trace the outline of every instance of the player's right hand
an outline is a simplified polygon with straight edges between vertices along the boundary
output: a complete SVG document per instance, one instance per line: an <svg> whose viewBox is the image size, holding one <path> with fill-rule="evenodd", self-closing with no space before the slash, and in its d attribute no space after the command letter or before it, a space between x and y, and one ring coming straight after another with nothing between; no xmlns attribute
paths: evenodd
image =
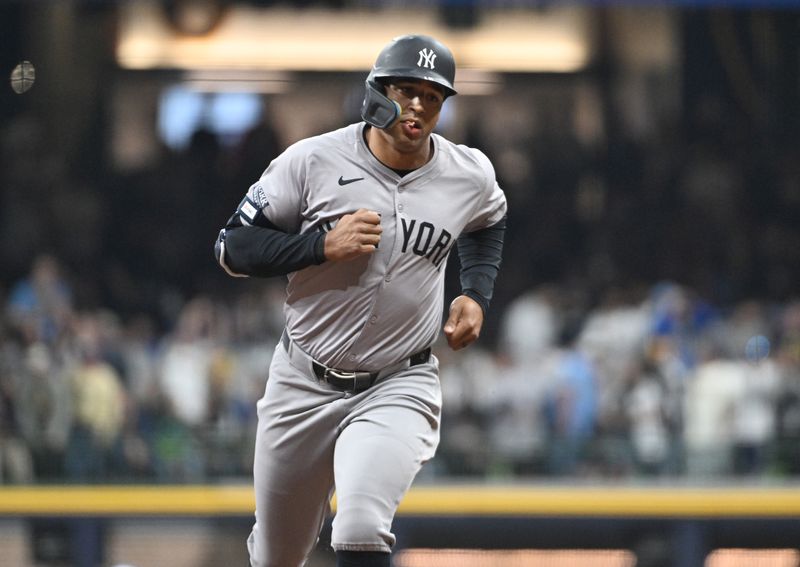
<svg viewBox="0 0 800 567"><path fill-rule="evenodd" d="M340 218L333 229L326 234L324 248L326 259L332 261L344 261L353 259L363 255L373 253L379 244L382 231L380 224L380 216L377 212L364 209L359 209L353 213Z"/></svg>

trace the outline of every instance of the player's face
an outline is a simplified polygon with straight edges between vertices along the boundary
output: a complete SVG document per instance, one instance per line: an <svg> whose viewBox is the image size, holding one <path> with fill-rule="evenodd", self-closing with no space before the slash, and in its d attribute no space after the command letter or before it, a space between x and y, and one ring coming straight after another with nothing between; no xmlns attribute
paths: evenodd
<svg viewBox="0 0 800 567"><path fill-rule="evenodd" d="M398 120L388 129L396 143L411 148L425 144L437 124L441 108L445 97L442 87L429 81L409 79L398 79L391 82L386 89L388 97L400 104L402 111Z"/></svg>

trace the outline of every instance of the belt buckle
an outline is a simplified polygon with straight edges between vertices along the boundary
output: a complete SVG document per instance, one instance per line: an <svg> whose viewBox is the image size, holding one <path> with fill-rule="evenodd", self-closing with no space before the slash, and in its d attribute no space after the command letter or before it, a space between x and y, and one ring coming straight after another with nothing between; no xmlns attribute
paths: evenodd
<svg viewBox="0 0 800 567"><path fill-rule="evenodd" d="M344 371L331 368L326 368L324 374L324 379L330 383L330 378L344 382L349 382L353 385L345 389L355 392L359 392L368 389L372 384L372 375L368 372L357 372Z"/></svg>

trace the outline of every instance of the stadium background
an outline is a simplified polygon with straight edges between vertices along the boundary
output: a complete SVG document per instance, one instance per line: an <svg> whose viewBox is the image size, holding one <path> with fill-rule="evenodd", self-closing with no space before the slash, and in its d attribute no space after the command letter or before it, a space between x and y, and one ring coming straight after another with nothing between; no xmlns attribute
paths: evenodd
<svg viewBox="0 0 800 567"><path fill-rule="evenodd" d="M449 41L460 63L457 98L449 102L439 129L453 139L480 148L492 158L510 203L508 245L496 295L480 346L455 357L439 346L446 406L441 454L423 472L398 516L399 566L631 565L673 567L800 564L800 306L797 289L800 264L800 5L786 1L570 2L483 1L369 2L11 0L0 3L1 70L8 75L24 59L34 64L37 79L29 92L0 91L0 566L205 565L244 563L244 538L250 526L253 409L280 326L281 282L243 282L226 278L212 261L212 239L245 189L284 146L302 137L356 120L365 73L378 46L412 25ZM324 533L316 563L330 564ZM452 264L448 287L457 289Z"/></svg>

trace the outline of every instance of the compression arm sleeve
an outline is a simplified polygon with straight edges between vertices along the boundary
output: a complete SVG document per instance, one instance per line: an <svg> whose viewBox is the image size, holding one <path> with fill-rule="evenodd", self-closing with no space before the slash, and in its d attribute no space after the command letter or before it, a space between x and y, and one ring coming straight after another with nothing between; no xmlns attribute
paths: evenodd
<svg viewBox="0 0 800 567"><path fill-rule="evenodd" d="M289 234L272 227L242 225L238 218L234 215L228 225L220 231L214 247L217 261L232 276L246 276L269 277L287 274L309 266L323 263L325 259L324 251L325 233L320 231L301 234Z"/></svg>
<svg viewBox="0 0 800 567"><path fill-rule="evenodd" d="M506 218L504 217L494 225L473 232L462 234L457 241L459 258L461 263L460 280L463 295L470 297L480 304L485 314L488 310L493 293L495 281L500 268L506 223Z"/></svg>

